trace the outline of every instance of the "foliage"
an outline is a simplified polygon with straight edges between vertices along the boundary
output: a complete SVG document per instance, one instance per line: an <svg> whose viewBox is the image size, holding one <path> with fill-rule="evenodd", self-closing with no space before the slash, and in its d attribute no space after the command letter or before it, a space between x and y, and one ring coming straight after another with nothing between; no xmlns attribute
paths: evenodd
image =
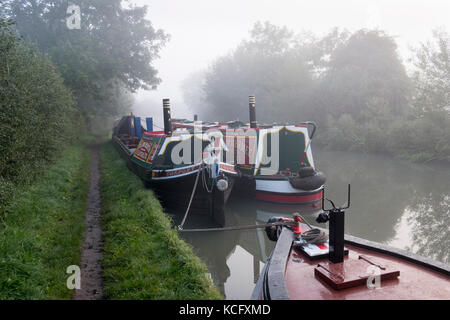
<svg viewBox="0 0 450 320"><path fill-rule="evenodd" d="M450 111L450 35L443 30L437 29L432 32L433 37L432 41L428 41L415 50L415 56L412 60L416 68L413 74L417 91L415 95L414 105L419 116L425 113L435 111L439 112L446 111Z"/></svg>
<svg viewBox="0 0 450 320"><path fill-rule="evenodd" d="M284 27L278 27L267 22L255 24L249 40L245 40L234 50L227 55L217 59L208 70L197 74L186 81L183 87L187 103L197 111L211 120L227 121L233 118L248 119L247 95L255 94L257 101L257 117L259 122L272 123L292 123L310 120L317 122L319 126L316 142L330 148L385 153L417 161L450 160L450 46L448 34L442 30L434 31L434 42L424 44L415 51L415 71L409 76L405 66L399 57L394 39L381 30L360 30L352 33L334 29L321 38L308 33L296 34Z"/></svg>
<svg viewBox="0 0 450 320"><path fill-rule="evenodd" d="M36 44L40 50L48 54L63 77L66 85L73 91L77 101L77 106L87 121L96 115L114 115L127 111L119 99L127 92L134 92L139 89L155 88L161 81L157 76L157 71L152 65L153 60L158 58L159 50L169 37L161 30L155 30L150 22L145 17L148 7L124 6L128 1L116 0L93 0L89 1L79 0L70 1L70 4L79 6L81 12L80 29L69 29L66 24L68 5L68 1L54 0L29 0L25 1L5 0L5 6L7 15L17 21L17 29L22 36Z"/></svg>
<svg viewBox="0 0 450 320"><path fill-rule="evenodd" d="M303 55L291 47L302 47L303 43L297 43L293 33L286 28L280 28L268 23L257 23L252 31L252 39L243 41L230 55L219 58L206 73L204 89L206 104L211 107L206 114L202 111L202 118L207 117L211 120L229 119L229 117L244 119L248 119L247 96L256 94L258 107L258 117L260 121L286 121L292 117L290 111L292 106L298 107L297 114L306 109L307 101L313 84L308 63ZM285 110L280 114L279 109Z"/></svg>
<svg viewBox="0 0 450 320"><path fill-rule="evenodd" d="M0 164L0 207L9 198L11 185L19 180L26 181L34 176L42 164L53 158L54 154L63 147L66 142L73 138L76 128L82 129L79 116L74 108L74 101L71 93L64 85L62 79L48 59L44 57L17 37L11 29L11 23L0 19Z"/></svg>
<svg viewBox="0 0 450 320"><path fill-rule="evenodd" d="M102 145L101 158L106 161L101 161L101 184L104 251L103 268L104 290L106 299L150 299L154 300L177 299L189 300L196 299L219 299L221 295L206 276L207 269L203 262L195 256L191 247L179 238L176 230L172 228L170 220L162 210L160 203L151 190L145 189L141 181L127 169L110 142Z"/></svg>

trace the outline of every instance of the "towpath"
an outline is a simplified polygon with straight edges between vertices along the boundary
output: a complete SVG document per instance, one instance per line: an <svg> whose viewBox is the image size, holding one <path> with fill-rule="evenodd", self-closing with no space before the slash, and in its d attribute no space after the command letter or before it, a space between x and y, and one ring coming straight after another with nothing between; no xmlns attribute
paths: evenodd
<svg viewBox="0 0 450 320"><path fill-rule="evenodd" d="M82 248L81 263L80 267L81 273L81 288L76 290L73 299L76 300L94 300L103 298L102 268L101 263L103 256L102 229L101 226L101 207L100 184L99 155L100 144L97 143L91 146L90 173L90 181L88 199L88 204L85 219L85 239Z"/></svg>

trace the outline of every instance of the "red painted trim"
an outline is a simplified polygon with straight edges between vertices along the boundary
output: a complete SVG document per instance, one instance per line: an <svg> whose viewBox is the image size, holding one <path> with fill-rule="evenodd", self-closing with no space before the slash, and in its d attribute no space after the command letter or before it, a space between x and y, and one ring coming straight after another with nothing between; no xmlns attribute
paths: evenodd
<svg viewBox="0 0 450 320"><path fill-rule="evenodd" d="M143 135L147 137L170 137L167 135L165 135L164 131L154 131L152 132L144 132L144 134Z"/></svg>
<svg viewBox="0 0 450 320"><path fill-rule="evenodd" d="M314 202L318 201L322 199L322 191L313 194L307 195L287 195L273 194L265 192L258 192L257 190L256 194L256 198L260 200L271 201L271 202L292 203L303 203Z"/></svg>
<svg viewBox="0 0 450 320"><path fill-rule="evenodd" d="M182 168L168 171L162 170L163 171L156 170L152 171L152 178L153 178L174 177L198 170L200 167L200 165L196 165L188 168Z"/></svg>
<svg viewBox="0 0 450 320"><path fill-rule="evenodd" d="M220 166L218 166L222 169L230 171L234 173L236 173L237 172L234 165L226 164L228 163L220 163Z"/></svg>

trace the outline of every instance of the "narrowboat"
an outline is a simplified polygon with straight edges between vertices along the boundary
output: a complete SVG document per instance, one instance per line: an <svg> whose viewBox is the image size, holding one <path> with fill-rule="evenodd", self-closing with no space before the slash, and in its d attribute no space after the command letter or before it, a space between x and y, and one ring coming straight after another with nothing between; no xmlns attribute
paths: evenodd
<svg viewBox="0 0 450 320"><path fill-rule="evenodd" d="M223 162L221 154L227 147L221 134L215 135L219 130L213 131L220 126L216 123L205 123L196 127L193 121L183 120L172 120L170 114L170 101L166 98L163 102L164 118L164 131L153 131L152 118L147 118L145 122L139 117L132 115L123 117L114 124L112 140L116 148L125 160L129 169L142 179L146 186L153 189L165 208L180 210L184 210L189 206L190 210L195 213L212 215L215 221L220 225L225 225L225 220L223 208L226 204L233 188L234 182L238 174L234 164Z"/></svg>
<svg viewBox="0 0 450 320"><path fill-rule="evenodd" d="M422 300L448 300L450 296L450 266L405 251L344 234L344 222L345 210L350 206L350 187L347 207L326 209L322 197L322 211L317 218L317 222L329 222L329 235L321 228L315 228L308 224L298 213L292 218L273 218L268 221L284 219L287 226L265 228L269 239L276 241L276 245L262 271L250 299L259 300Z"/></svg>
<svg viewBox="0 0 450 320"><path fill-rule="evenodd" d="M246 132L245 150L250 163L239 163L238 168L242 177L247 178L245 185L246 189L253 182L254 197L261 201L281 204L304 205L317 206L321 200L323 187L326 180L325 175L315 168L311 147L311 143L317 128L316 124L310 121L293 125L282 124L260 125L256 122L255 97L250 95L249 100L250 126L242 129Z"/></svg>

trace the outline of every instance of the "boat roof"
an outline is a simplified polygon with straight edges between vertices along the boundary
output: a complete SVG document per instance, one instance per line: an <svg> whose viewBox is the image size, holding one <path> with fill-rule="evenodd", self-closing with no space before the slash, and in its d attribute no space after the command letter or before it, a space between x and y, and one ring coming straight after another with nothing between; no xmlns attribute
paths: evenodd
<svg viewBox="0 0 450 320"><path fill-rule="evenodd" d="M417 255L351 236L346 236L345 245L349 252L345 258L343 264L330 265L327 258L312 260L297 248L292 246L293 234L289 228L283 228L282 234L278 240L267 267L263 272L261 276L267 288L267 297L274 299L317 300L346 300L350 299L363 300L397 300L448 299L450 295L450 269L448 265L430 260ZM371 265L384 266L388 270L394 270L399 272L399 276L392 279L382 280L379 287L371 290L366 284L341 289L337 289L324 280L317 271L319 264L324 267L324 273L340 274L348 278L353 277L362 279L367 276L366 271ZM351 270L355 266L359 266L358 270ZM344 280L337 279L336 283ZM259 288L265 287L260 284ZM336 271L339 266L339 272Z"/></svg>

